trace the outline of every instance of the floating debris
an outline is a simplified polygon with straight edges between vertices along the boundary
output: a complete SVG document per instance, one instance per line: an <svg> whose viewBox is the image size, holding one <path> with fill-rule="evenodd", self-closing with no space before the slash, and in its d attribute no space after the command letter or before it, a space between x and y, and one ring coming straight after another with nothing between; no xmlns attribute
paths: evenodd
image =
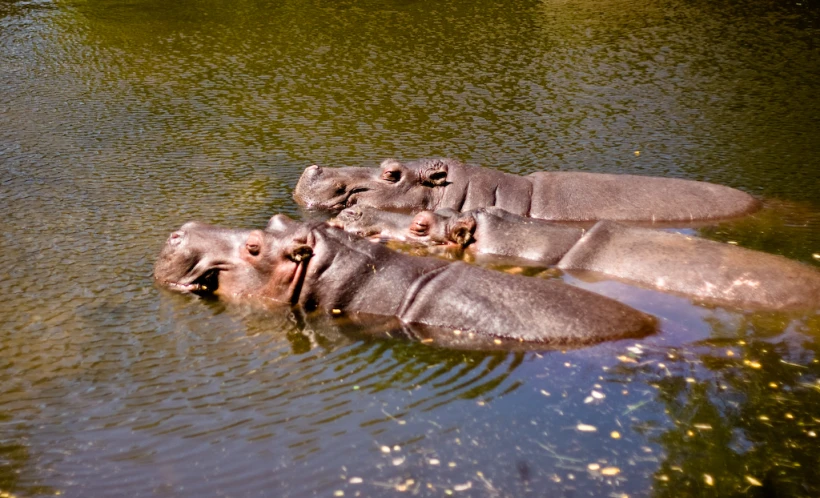
<svg viewBox="0 0 820 498"><path fill-rule="evenodd" d="M711 475L707 474L704 474L704 480L707 485L712 486L714 485L714 479Z"/></svg>
<svg viewBox="0 0 820 498"><path fill-rule="evenodd" d="M820 253L813 253L812 256L814 259L819 260L820 260Z"/></svg>
<svg viewBox="0 0 820 498"><path fill-rule="evenodd" d="M582 432L596 432L597 428L594 426L582 423L579 423L576 427L576 429Z"/></svg>
<svg viewBox="0 0 820 498"><path fill-rule="evenodd" d="M638 346L630 346L632 347L627 347L626 349L634 354L639 355L643 354L643 350Z"/></svg>
<svg viewBox="0 0 820 498"><path fill-rule="evenodd" d="M590 403L595 400L594 399L592 396L588 396L584 399L584 403L586 404Z"/></svg>
<svg viewBox="0 0 820 498"><path fill-rule="evenodd" d="M747 482L754 486L762 486L762 482L761 482L757 479L751 476L746 475L745 478Z"/></svg>
<svg viewBox="0 0 820 498"><path fill-rule="evenodd" d="M591 463L586 467L590 470L595 471L600 469L600 465L597 463Z"/></svg>
<svg viewBox="0 0 820 498"><path fill-rule="evenodd" d="M392 464L395 466L399 466L403 464L405 461L405 457L397 457L392 460Z"/></svg>
<svg viewBox="0 0 820 498"><path fill-rule="evenodd" d="M390 447L385 445L386 446L381 446L380 449L383 453L390 453L391 451Z"/></svg>
<svg viewBox="0 0 820 498"><path fill-rule="evenodd" d="M465 491L472 488L472 484L469 480L467 483L463 484L456 485L453 487L454 491Z"/></svg>
<svg viewBox="0 0 820 498"><path fill-rule="evenodd" d="M552 395L548 392L542 389L540 392L541 394L548 397Z"/></svg>
<svg viewBox="0 0 820 498"><path fill-rule="evenodd" d="M595 399L596 399L600 400L605 398L605 394L602 393L594 390L592 391L591 392L591 396Z"/></svg>
<svg viewBox="0 0 820 498"><path fill-rule="evenodd" d="M607 476L614 476L619 474L620 473L620 469L616 467L607 467L600 470L601 474Z"/></svg>
<svg viewBox="0 0 820 498"><path fill-rule="evenodd" d="M457 466L456 462L449 462L447 467L454 468Z"/></svg>
<svg viewBox="0 0 820 498"><path fill-rule="evenodd" d="M640 156L640 152L641 151L637 150L635 152L634 150L634 155L636 156Z"/></svg>
<svg viewBox="0 0 820 498"><path fill-rule="evenodd" d="M342 490L337 490L332 494L336 497L343 497L344 495L344 491Z"/></svg>
<svg viewBox="0 0 820 498"><path fill-rule="evenodd" d="M744 360L743 363L745 365L755 369L759 369L763 366L758 362L756 361Z"/></svg>
<svg viewBox="0 0 820 498"><path fill-rule="evenodd" d="M634 359L624 355L621 355L617 357L618 360L625 363L636 363L638 362Z"/></svg>
<svg viewBox="0 0 820 498"><path fill-rule="evenodd" d="M438 465L440 464L440 460L433 458L427 460L430 465Z"/></svg>
<svg viewBox="0 0 820 498"><path fill-rule="evenodd" d="M762 421L769 421L770 419L769 417L765 415L762 415L757 418Z"/></svg>
<svg viewBox="0 0 820 498"><path fill-rule="evenodd" d="M349 483L352 484L361 484L363 481L364 480L360 477L353 477L349 479Z"/></svg>
<svg viewBox="0 0 820 498"><path fill-rule="evenodd" d="M463 332L462 331L458 329L454 329L453 332L454 335L459 335Z"/></svg>
<svg viewBox="0 0 820 498"><path fill-rule="evenodd" d="M714 428L709 424L694 424L694 427L701 430L711 430Z"/></svg>
<svg viewBox="0 0 820 498"><path fill-rule="evenodd" d="M696 379L691 377L688 377L685 379L687 383L695 383L696 381Z"/></svg>
<svg viewBox="0 0 820 498"><path fill-rule="evenodd" d="M737 246L738 244L738 242L736 241L727 241L727 244L733 245Z"/></svg>
<svg viewBox="0 0 820 498"><path fill-rule="evenodd" d="M339 309L332 309L331 313L335 315L341 314L343 312Z"/></svg>
<svg viewBox="0 0 820 498"><path fill-rule="evenodd" d="M501 345L502 343L503 342L499 339L494 339L494 343L497 345Z"/></svg>
<svg viewBox="0 0 820 498"><path fill-rule="evenodd" d="M620 433L617 431L612 431L610 434L611 438L616 439L620 439L621 437Z"/></svg>
<svg viewBox="0 0 820 498"><path fill-rule="evenodd" d="M392 449L394 451L400 451L401 449L402 448L398 445L394 445Z"/></svg>
<svg viewBox="0 0 820 498"><path fill-rule="evenodd" d="M785 418L790 419L790 420L794 418L794 416L790 413L786 413L785 416Z"/></svg>
<svg viewBox="0 0 820 498"><path fill-rule="evenodd" d="M771 388L775 389L779 387L776 382L771 382L767 385Z"/></svg>

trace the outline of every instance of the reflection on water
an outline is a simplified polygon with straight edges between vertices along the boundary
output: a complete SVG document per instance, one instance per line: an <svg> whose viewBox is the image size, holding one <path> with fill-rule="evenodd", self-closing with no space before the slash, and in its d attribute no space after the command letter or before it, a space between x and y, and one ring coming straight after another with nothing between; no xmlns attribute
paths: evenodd
<svg viewBox="0 0 820 498"><path fill-rule="evenodd" d="M820 494L809 470L817 468L817 315L746 314L613 283L567 279L660 316L662 332L643 341L605 344L570 352L514 353L452 351L399 340L378 340L291 318L160 292L149 279L153 260L170 230L194 219L236 227L262 227L275 211L302 217L289 195L306 165L375 165L385 157L449 156L522 174L544 169L637 173L716 181L765 197L767 208L749 218L696 229L702 235L820 265L820 183L816 131L820 69L815 47L820 17L814 1L607 1L417 2L382 0L355 2L7 0L0 2L0 254L0 294L0 492L18 495L118 496L289 495L395 496L397 490L430 497L446 494L599 496Z"/></svg>

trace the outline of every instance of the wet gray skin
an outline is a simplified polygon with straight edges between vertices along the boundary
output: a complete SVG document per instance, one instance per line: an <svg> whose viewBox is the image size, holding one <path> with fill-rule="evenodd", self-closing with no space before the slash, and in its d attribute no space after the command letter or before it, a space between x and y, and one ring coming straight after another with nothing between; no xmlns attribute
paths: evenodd
<svg viewBox="0 0 820 498"><path fill-rule="evenodd" d="M644 228L626 226L615 222L601 221L586 233L558 263L557 267L564 270L587 270L599 272L661 290L697 298L709 302L741 307L745 309L789 310L805 310L820 309L820 272L810 266L779 256L687 235Z"/></svg>
<svg viewBox="0 0 820 498"><path fill-rule="evenodd" d="M413 212L448 208L461 212L483 207L498 207L520 216L559 221L581 221L610 220L656 222L690 222L737 217L759 209L760 202L742 191L719 185L689 180L630 175L577 172L539 172L524 176L511 175L498 170L468 165L452 159L427 159L405 163L387 158L378 169L357 167L329 168L312 165L304 171L294 191L294 200L307 208L337 210L357 204L362 204L383 209Z"/></svg>
<svg viewBox="0 0 820 498"><path fill-rule="evenodd" d="M213 293L228 297L253 298L298 306L306 312L317 310L347 314L362 313L397 317L403 324L435 327L448 332L458 330L484 338L493 337L542 345L546 347L579 345L630 337L641 337L656 331L656 319L611 299L560 282L509 275L465 264L405 255L327 225L299 223L277 214L264 231L243 232L190 222L171 235L155 267L155 280L170 289L184 292Z"/></svg>

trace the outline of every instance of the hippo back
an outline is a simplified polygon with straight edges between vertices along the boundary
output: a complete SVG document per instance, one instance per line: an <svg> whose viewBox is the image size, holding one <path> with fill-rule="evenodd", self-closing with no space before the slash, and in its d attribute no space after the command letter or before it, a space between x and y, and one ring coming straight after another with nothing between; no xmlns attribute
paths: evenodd
<svg viewBox="0 0 820 498"><path fill-rule="evenodd" d="M527 176L532 182L532 203L529 216L549 220L566 220L587 221L598 220L635 221L677 221L712 220L738 216L757 209L759 202L751 196L741 191L725 186L689 180L618 174L610 174L579 172L538 172Z"/></svg>

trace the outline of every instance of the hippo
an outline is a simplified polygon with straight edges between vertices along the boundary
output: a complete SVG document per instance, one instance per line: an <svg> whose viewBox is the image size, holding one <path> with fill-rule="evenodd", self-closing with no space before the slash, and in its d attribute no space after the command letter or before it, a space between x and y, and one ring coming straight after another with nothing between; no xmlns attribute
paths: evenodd
<svg viewBox="0 0 820 498"><path fill-rule="evenodd" d="M381 241L392 240L428 246L444 246L467 251L477 254L527 260L546 265L555 265L584 234L584 229L515 215L498 208L482 208L460 213L447 209L436 211L422 211L414 215L380 210L367 206L357 205L343 210L328 223L360 236L373 238Z"/></svg>
<svg viewBox="0 0 820 498"><path fill-rule="evenodd" d="M696 237L649 228L628 226L614 221L600 221L585 233L582 229L518 216L497 208L484 208L461 213L422 211L414 216L381 211L365 206L352 206L328 222L360 235L393 238L412 243L448 245L476 253L532 260L567 271L594 271L664 291L696 298L705 301L749 308L775 310L820 308L820 272L804 264L778 256Z"/></svg>
<svg viewBox="0 0 820 498"><path fill-rule="evenodd" d="M521 216L554 221L595 221L600 220L662 222L690 222L738 217L758 209L761 203L749 194L729 187L699 181L630 175L577 172L538 172L525 176L512 175L498 170L464 164L455 159L426 159L405 163L392 159L383 160L379 169L360 167L327 168L314 165L306 168L297 184L293 195L296 202L310 209L340 210L357 203L387 210L414 212L447 208L462 211L494 206Z"/></svg>
<svg viewBox="0 0 820 498"><path fill-rule="evenodd" d="M395 317L414 336L416 330L435 330L437 334L463 337L466 345L507 342L532 344L539 348L578 346L609 340L643 337L656 331L657 319L614 300L561 282L510 275L458 262L451 263L438 259L405 255L320 222L302 223L277 214L264 230L242 230L222 228L196 222L187 223L170 235L155 264L154 277L158 284L174 291L223 297L229 300L256 300L294 306L306 313L323 312L338 315L378 315Z"/></svg>

